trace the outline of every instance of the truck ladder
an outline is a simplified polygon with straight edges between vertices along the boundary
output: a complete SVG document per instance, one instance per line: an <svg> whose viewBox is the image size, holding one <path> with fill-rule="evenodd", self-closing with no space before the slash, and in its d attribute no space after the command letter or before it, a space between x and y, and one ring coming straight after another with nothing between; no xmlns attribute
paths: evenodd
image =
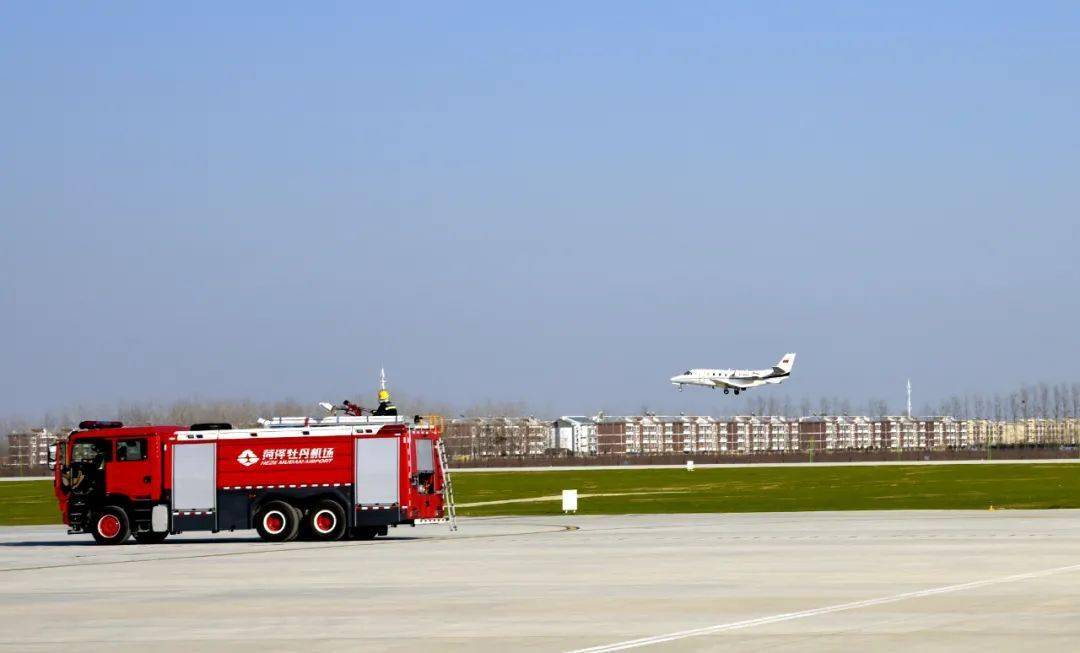
<svg viewBox="0 0 1080 653"><path fill-rule="evenodd" d="M436 447L443 479L443 487L442 489L445 509L451 531L457 531L456 516L456 510L450 472L447 463L447 459L446 452L441 438L436 441Z"/></svg>

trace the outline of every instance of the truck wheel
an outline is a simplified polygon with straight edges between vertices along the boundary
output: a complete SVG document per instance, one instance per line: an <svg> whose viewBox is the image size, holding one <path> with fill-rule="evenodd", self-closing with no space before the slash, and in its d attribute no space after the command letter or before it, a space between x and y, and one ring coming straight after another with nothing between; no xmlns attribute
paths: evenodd
<svg viewBox="0 0 1080 653"><path fill-rule="evenodd" d="M158 544L163 542L167 537L169 533L167 532L159 532L148 531L144 532L138 532L134 534L134 537L137 542L141 544Z"/></svg>
<svg viewBox="0 0 1080 653"><path fill-rule="evenodd" d="M324 500L319 502L309 510L306 522L306 529L314 539L321 541L335 541L341 539L346 530L346 519L344 509L334 500Z"/></svg>
<svg viewBox="0 0 1080 653"><path fill-rule="evenodd" d="M127 540L130 534L129 520L124 510L115 506L108 506L94 513L92 519L92 535L99 544L120 544Z"/></svg>
<svg viewBox="0 0 1080 653"><path fill-rule="evenodd" d="M285 542L293 540L297 535L300 523L300 512L286 502L274 500L267 503L258 511L255 521L256 530L263 540L274 542Z"/></svg>

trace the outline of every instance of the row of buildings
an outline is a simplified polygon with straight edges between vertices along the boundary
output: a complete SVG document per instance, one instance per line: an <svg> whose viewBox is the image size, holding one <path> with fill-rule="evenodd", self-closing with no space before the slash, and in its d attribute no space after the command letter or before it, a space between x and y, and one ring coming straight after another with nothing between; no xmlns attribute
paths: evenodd
<svg viewBox="0 0 1080 653"><path fill-rule="evenodd" d="M889 450L897 451L959 449L1011 446L1056 446L1080 444L1080 419L1033 419L1017 421L959 420L952 417L907 417L817 416L794 418L771 416L735 416L731 417L639 415L637 416L565 416L551 422L533 417L460 418L445 422L445 439L448 453L457 460L515 456L580 455L735 454ZM46 467L49 447L56 441L56 433L43 429L7 435L8 455L3 462L8 471Z"/></svg>
<svg viewBox="0 0 1080 653"><path fill-rule="evenodd" d="M36 429L23 432L14 432L7 435L7 453L2 462L5 469L16 473L38 469L47 468L49 449L53 447L57 440L57 433L45 429Z"/></svg>
<svg viewBox="0 0 1080 653"><path fill-rule="evenodd" d="M1037 446L1076 445L1080 440L1080 419L1032 419L1019 421L959 420L952 417L910 417L816 416L797 418L770 416L736 416L730 417L641 415L631 416L563 416L551 423L532 418L479 418L451 420L446 427L446 439L450 455L467 458L553 454L595 455L712 454L742 454L780 452L960 449L1026 445Z"/></svg>

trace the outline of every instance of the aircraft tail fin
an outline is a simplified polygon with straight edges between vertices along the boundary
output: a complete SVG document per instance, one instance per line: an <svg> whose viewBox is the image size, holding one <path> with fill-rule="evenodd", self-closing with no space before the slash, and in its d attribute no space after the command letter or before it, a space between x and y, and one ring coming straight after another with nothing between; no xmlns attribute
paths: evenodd
<svg viewBox="0 0 1080 653"><path fill-rule="evenodd" d="M796 355L793 351L790 353L786 353L778 363L773 367L785 374L789 374L793 367Z"/></svg>

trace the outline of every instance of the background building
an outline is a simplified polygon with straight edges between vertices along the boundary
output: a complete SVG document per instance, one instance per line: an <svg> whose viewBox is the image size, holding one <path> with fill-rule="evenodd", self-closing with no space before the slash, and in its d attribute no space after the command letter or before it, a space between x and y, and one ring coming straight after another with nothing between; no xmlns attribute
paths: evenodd
<svg viewBox="0 0 1080 653"><path fill-rule="evenodd" d="M448 455L454 458L474 458L543 455L548 451L552 438L552 424L532 417L481 417L479 418L459 418L447 422L445 437Z"/></svg>
<svg viewBox="0 0 1080 653"><path fill-rule="evenodd" d="M46 429L41 429L22 432L14 432L7 435L7 457L5 464L9 471L30 470L40 471L47 468L49 451L55 444L58 438L56 434Z"/></svg>
<svg viewBox="0 0 1080 653"><path fill-rule="evenodd" d="M562 416L552 424L552 430L550 448L569 452L575 455L595 455L597 451L597 423L595 418L580 416Z"/></svg>
<svg viewBox="0 0 1080 653"><path fill-rule="evenodd" d="M951 416L912 417L900 416L871 417L842 415L815 415L801 418L774 416L744 415L721 417L697 415L600 415L592 416L562 416L552 422L531 417L484 417L452 419L445 423L445 439L448 454L459 461L506 457L553 456L753 455L831 452L866 452L886 450L899 452L940 451L995 448L1080 447L1080 418L1033 418L1020 420L958 419ZM6 437L7 453L0 471L10 475L47 470L48 450L58 440L54 431L39 429L11 433Z"/></svg>
<svg viewBox="0 0 1080 653"><path fill-rule="evenodd" d="M561 417L552 424L551 446L581 455L725 454L742 455L759 453L873 451L961 450L991 446L1066 446L1080 444L1080 421L1072 418L1059 420L1033 419L1011 422L988 420L962 420L949 416L914 417L898 416L875 417L840 415L817 415L799 418L749 415L724 417L645 415L634 415L583 417Z"/></svg>

